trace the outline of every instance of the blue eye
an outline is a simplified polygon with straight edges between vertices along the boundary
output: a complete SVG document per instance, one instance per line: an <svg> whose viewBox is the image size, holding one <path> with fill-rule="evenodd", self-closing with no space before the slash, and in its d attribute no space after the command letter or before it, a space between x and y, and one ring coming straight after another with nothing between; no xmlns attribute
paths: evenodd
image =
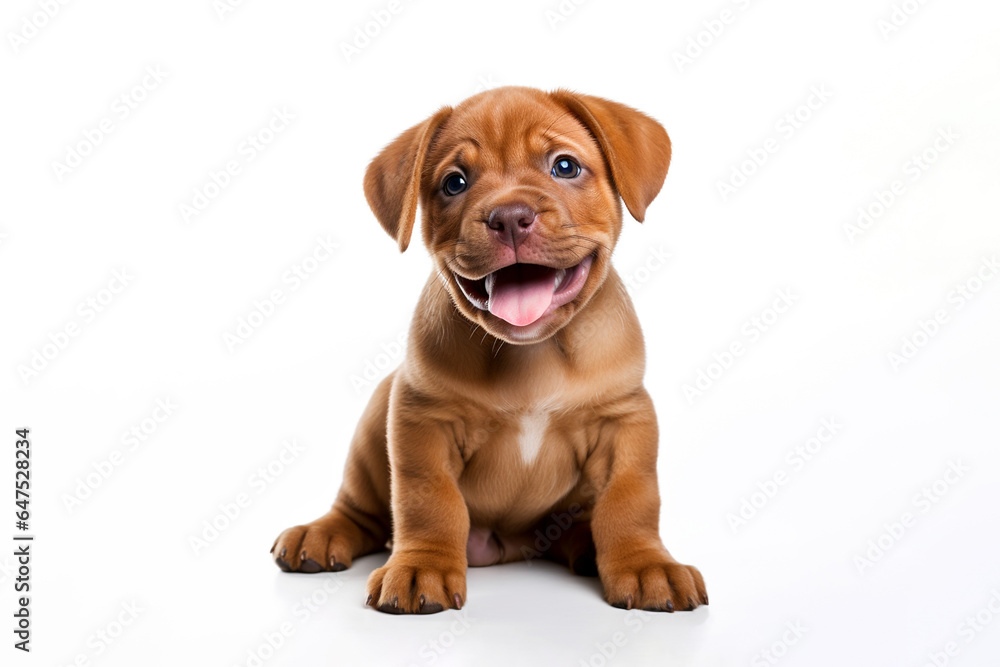
<svg viewBox="0 0 1000 667"><path fill-rule="evenodd" d="M466 190L468 186L466 179L460 174L454 173L446 178L443 185L443 190L446 195L451 196L457 195Z"/></svg>
<svg viewBox="0 0 1000 667"><path fill-rule="evenodd" d="M554 177L571 179L577 177L581 172L581 167L572 159L565 157L560 157L555 163L552 169L551 173Z"/></svg>

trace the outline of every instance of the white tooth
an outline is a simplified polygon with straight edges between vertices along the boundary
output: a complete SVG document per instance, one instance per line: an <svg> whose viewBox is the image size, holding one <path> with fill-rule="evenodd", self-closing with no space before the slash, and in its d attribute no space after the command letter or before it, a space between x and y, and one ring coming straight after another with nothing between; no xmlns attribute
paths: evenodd
<svg viewBox="0 0 1000 667"><path fill-rule="evenodd" d="M491 295L495 281L495 272L489 274L485 277L484 284L484 288L488 295Z"/></svg>
<svg viewBox="0 0 1000 667"><path fill-rule="evenodd" d="M565 279L567 273L565 269L561 269L557 271L554 287L554 290L558 290Z"/></svg>

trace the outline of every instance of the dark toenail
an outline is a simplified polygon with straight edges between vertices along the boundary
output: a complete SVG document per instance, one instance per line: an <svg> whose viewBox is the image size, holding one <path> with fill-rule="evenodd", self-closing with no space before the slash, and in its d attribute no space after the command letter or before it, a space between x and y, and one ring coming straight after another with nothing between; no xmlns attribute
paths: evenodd
<svg viewBox="0 0 1000 667"><path fill-rule="evenodd" d="M668 600L666 604L666 610L671 613L675 612L674 611L674 606L672 602Z"/></svg>
<svg viewBox="0 0 1000 667"><path fill-rule="evenodd" d="M282 571L288 572L292 571L291 570L290 566L280 557L274 560L276 564Z"/></svg>
<svg viewBox="0 0 1000 667"><path fill-rule="evenodd" d="M331 558L331 564L330 569L334 572L339 572L344 570L348 567L345 564L337 562L335 559Z"/></svg>
<svg viewBox="0 0 1000 667"><path fill-rule="evenodd" d="M371 604L373 598L372 594L369 594L367 597L365 604L367 606Z"/></svg>
<svg viewBox="0 0 1000 667"><path fill-rule="evenodd" d="M287 553L287 548L283 547L280 553L280 558L285 558Z"/></svg>

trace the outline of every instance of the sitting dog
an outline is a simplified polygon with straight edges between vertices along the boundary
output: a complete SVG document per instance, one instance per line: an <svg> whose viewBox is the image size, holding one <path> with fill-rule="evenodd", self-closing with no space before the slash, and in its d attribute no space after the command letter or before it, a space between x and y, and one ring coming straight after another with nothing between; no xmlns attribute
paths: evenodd
<svg viewBox="0 0 1000 667"><path fill-rule="evenodd" d="M351 443L341 488L332 509L318 520L283 531L271 551L281 570L307 573L344 570L357 557L391 547L391 557L369 577L367 604L387 613L434 613L466 603L466 568L543 557L567 564L577 574L599 576L606 600L615 607L665 611L690 610L709 601L700 571L676 561L660 542L657 472L658 429L653 404L643 385L644 342L632 303L609 260L622 226L621 200L640 223L665 180L672 150L663 126L635 109L603 99L569 92L507 87L481 93L453 108L447 107L400 135L370 163L364 181L365 196L377 219L404 252L409 244L419 202L424 242L436 265L423 290L410 330L406 359L374 392Z"/></svg>

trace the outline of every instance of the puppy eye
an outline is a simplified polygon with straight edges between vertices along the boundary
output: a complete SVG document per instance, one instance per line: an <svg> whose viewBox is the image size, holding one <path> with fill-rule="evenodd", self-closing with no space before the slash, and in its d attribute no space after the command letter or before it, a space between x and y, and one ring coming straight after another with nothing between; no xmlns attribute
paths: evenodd
<svg viewBox="0 0 1000 667"><path fill-rule="evenodd" d="M460 174L455 173L448 176L445 180L443 186L444 193L449 196L455 196L466 190L468 186L466 179Z"/></svg>
<svg viewBox="0 0 1000 667"><path fill-rule="evenodd" d="M566 179L576 178L581 172L581 168L578 163L571 159L566 157L560 157L555 163L551 172L552 176L559 178L568 178Z"/></svg>

